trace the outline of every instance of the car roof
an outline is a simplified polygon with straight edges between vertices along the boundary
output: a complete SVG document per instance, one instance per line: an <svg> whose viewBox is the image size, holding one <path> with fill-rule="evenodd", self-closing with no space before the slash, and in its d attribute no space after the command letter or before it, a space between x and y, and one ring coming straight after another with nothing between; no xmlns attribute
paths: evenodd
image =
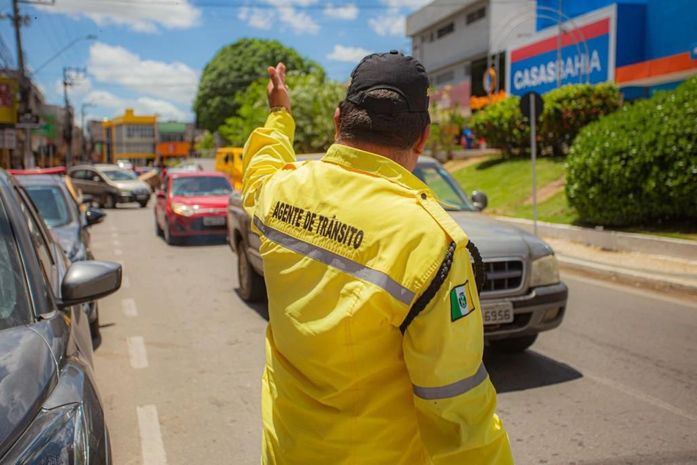
<svg viewBox="0 0 697 465"><path fill-rule="evenodd" d="M177 171L171 172L168 173L168 177L174 178L191 177L212 177L210 176L228 178L224 173L217 171Z"/></svg>
<svg viewBox="0 0 697 465"><path fill-rule="evenodd" d="M22 185L49 185L60 186L65 184L65 182L62 175L14 175L18 182Z"/></svg>

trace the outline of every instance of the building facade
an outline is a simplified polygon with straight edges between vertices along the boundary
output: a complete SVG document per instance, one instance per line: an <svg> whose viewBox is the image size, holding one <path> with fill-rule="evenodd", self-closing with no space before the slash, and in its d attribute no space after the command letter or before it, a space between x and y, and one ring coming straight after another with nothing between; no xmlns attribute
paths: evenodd
<svg viewBox="0 0 697 465"><path fill-rule="evenodd" d="M159 157L164 160L168 158L184 158L190 155L192 148L191 142L193 137L193 124L180 122L164 122L158 124L159 139L156 147L156 151Z"/></svg>
<svg viewBox="0 0 697 465"><path fill-rule="evenodd" d="M512 34L532 34L535 30L535 3L526 1L501 3L487 0L463 0L457 3L450 0L436 0L407 17L406 33L412 40L412 55L424 64L429 74L432 85L436 88L435 99L445 106L456 105L466 110L481 98L503 90L505 79L504 52L508 43L517 38ZM486 74L492 80L489 88L485 88Z"/></svg>
<svg viewBox="0 0 697 465"><path fill-rule="evenodd" d="M157 117L153 115L136 115L130 107L124 114L102 123L104 130L104 144L102 152L102 161L106 163L114 163L122 159L128 159L136 165L143 165L154 162L156 158L157 128Z"/></svg>

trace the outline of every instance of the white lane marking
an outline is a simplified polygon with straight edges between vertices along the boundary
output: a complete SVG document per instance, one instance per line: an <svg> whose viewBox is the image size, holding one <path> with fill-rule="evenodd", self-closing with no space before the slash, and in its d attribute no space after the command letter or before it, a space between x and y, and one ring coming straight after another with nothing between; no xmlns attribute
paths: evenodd
<svg viewBox="0 0 697 465"><path fill-rule="evenodd" d="M137 369L147 368L148 366L147 354L143 337L137 336L129 337L127 340L130 362L132 368Z"/></svg>
<svg viewBox="0 0 697 465"><path fill-rule="evenodd" d="M125 288L130 288L130 281L128 277L127 276L123 276L122 279L122 287Z"/></svg>
<svg viewBox="0 0 697 465"><path fill-rule="evenodd" d="M670 296L662 293L663 292L643 289L620 284L582 276L574 272L562 271L562 278L568 278L575 281L579 281L588 284L594 285L608 289L625 292L641 296L669 302L686 307L697 308L697 303L690 300Z"/></svg>
<svg viewBox="0 0 697 465"><path fill-rule="evenodd" d="M167 461L161 431L158 413L155 405L137 406L137 412L138 422L141 444L142 460L144 465L166 465Z"/></svg>
<svg viewBox="0 0 697 465"><path fill-rule="evenodd" d="M117 256L121 256L123 253L121 249L115 248L117 249L113 249L113 254Z"/></svg>
<svg viewBox="0 0 697 465"><path fill-rule="evenodd" d="M122 310L125 316L130 317L138 317L138 312L137 307L134 299L130 298L122 299Z"/></svg>
<svg viewBox="0 0 697 465"><path fill-rule="evenodd" d="M113 240L112 243L113 246L116 247L120 247L121 244L119 240Z"/></svg>
<svg viewBox="0 0 697 465"><path fill-rule="evenodd" d="M598 383L612 388L646 403L692 421L697 421L697 416L696 416L677 407L652 396L643 393L633 389L618 382L602 377L596 376L584 371L584 376Z"/></svg>

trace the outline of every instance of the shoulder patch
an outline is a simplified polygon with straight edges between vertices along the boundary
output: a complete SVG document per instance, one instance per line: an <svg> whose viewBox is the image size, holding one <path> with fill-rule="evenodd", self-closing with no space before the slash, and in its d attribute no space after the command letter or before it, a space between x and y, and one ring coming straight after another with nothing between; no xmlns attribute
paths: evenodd
<svg viewBox="0 0 697 465"><path fill-rule="evenodd" d="M450 293L451 315L451 321L454 322L468 315L472 309L470 303L471 303L471 299L468 293L468 282L467 282L453 288Z"/></svg>

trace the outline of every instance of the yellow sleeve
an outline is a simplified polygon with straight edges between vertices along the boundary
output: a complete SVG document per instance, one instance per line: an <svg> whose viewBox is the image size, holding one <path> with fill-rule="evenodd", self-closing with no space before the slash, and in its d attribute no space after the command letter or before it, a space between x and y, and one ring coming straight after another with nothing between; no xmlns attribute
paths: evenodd
<svg viewBox="0 0 697 465"><path fill-rule="evenodd" d="M434 465L509 465L513 463L508 437L495 411L496 405L496 393L483 364L483 327L481 309L468 252L463 244L454 250L449 271L439 287L431 290L432 297L406 328L403 341L404 357L413 386L415 404L422 439ZM438 273L445 273L446 259ZM428 296L428 288L424 293Z"/></svg>
<svg viewBox="0 0 697 465"><path fill-rule="evenodd" d="M296 162L293 146L295 123L290 113L283 111L276 111L269 114L264 126L253 131L245 144L243 155L243 205L248 214L253 218L255 208L258 203L263 187L273 174L289 163Z"/></svg>

